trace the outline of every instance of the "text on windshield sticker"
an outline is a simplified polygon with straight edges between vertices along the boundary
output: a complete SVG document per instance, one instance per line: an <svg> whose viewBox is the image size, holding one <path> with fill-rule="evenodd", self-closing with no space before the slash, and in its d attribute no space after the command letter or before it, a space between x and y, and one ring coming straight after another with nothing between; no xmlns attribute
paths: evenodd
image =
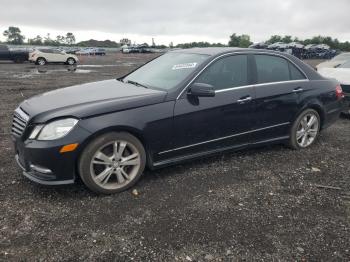
<svg viewBox="0 0 350 262"><path fill-rule="evenodd" d="M191 68L195 68L197 65L197 63L193 62L195 63L187 63L174 65L172 68L172 70L187 69Z"/></svg>

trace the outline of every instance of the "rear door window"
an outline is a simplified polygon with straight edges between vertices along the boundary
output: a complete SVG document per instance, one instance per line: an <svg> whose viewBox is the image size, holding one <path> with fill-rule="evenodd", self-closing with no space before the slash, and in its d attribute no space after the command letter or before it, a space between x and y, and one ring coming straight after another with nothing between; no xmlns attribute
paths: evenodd
<svg viewBox="0 0 350 262"><path fill-rule="evenodd" d="M195 82L200 83L204 83L209 84L213 86L215 90L217 90L235 87L249 85L248 76L248 59L247 55L236 55L223 58L215 62L211 65L197 78Z"/></svg>
<svg viewBox="0 0 350 262"><path fill-rule="evenodd" d="M291 80L290 75L288 61L280 57L268 55L255 55L255 58L257 70L257 81L259 84L264 83L276 82L287 81Z"/></svg>

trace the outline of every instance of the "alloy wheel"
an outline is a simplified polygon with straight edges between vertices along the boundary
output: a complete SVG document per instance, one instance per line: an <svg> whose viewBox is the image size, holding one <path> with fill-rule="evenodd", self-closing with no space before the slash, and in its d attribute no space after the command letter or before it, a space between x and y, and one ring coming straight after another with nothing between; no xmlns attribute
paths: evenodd
<svg viewBox="0 0 350 262"><path fill-rule="evenodd" d="M111 142L104 145L97 150L92 159L90 165L90 173L95 183L102 188L110 190L117 189L124 187L131 182L136 177L141 166L140 152L138 150L132 143L122 140L116 140L118 141Z"/></svg>
<svg viewBox="0 0 350 262"><path fill-rule="evenodd" d="M299 146L303 148L305 148L311 145L314 141L318 134L319 130L319 120L317 116L313 113L311 112L302 117L304 118L302 118L299 123L296 134L296 140Z"/></svg>
<svg viewBox="0 0 350 262"><path fill-rule="evenodd" d="M69 58L67 62L69 65L73 65L75 63L74 59L70 58Z"/></svg>
<svg viewBox="0 0 350 262"><path fill-rule="evenodd" d="M45 65L46 61L43 59L39 59L38 62L39 65Z"/></svg>

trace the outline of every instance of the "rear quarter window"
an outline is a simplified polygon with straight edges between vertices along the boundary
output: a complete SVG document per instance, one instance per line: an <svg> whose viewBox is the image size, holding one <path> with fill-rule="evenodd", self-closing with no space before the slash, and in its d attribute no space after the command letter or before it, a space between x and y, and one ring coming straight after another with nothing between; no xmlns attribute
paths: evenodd
<svg viewBox="0 0 350 262"><path fill-rule="evenodd" d="M301 80L306 79L305 75L297 68L291 63L289 63L290 72L291 76L291 80Z"/></svg>

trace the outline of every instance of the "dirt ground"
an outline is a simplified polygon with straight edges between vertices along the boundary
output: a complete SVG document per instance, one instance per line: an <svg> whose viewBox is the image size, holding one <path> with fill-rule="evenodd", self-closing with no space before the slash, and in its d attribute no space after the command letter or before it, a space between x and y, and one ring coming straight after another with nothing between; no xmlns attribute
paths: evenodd
<svg viewBox="0 0 350 262"><path fill-rule="evenodd" d="M323 132L315 145L306 150L294 151L284 146L279 145L223 154L151 172L147 171L135 187L140 194L136 197L130 191L110 196L98 196L88 191L81 183L67 186L53 187L40 186L27 180L16 165L10 135L12 112L21 101L38 93L80 83L116 78L155 56L151 54L110 54L104 57L84 57L75 71L64 65L51 65L40 68L31 64L0 63L0 261L34 261L60 260L65 261L87 260L94 261L235 261L239 260L292 261L350 261L350 119L341 119L333 126ZM314 66L319 61L311 61Z"/></svg>

